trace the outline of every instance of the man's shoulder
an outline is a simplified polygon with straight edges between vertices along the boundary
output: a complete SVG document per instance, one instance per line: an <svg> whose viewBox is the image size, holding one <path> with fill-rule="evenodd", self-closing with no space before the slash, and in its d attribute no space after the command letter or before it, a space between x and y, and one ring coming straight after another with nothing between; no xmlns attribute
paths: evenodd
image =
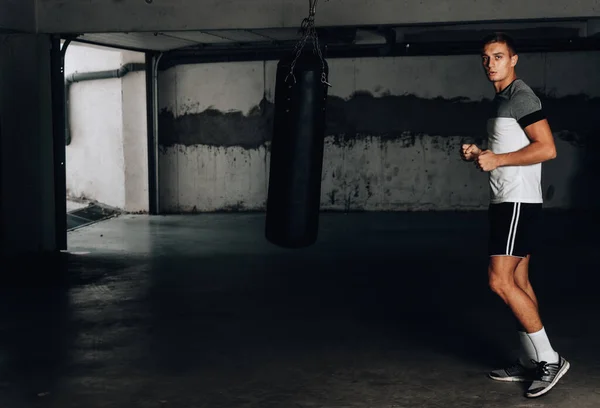
<svg viewBox="0 0 600 408"><path fill-rule="evenodd" d="M523 80L518 79L514 84L509 101L511 116L518 121L523 128L528 125L544 118L545 116L542 110L542 105L539 97L535 93L532 88L527 85Z"/></svg>
<svg viewBox="0 0 600 408"><path fill-rule="evenodd" d="M516 79L512 85L510 94L509 98L512 99L530 98L539 99L535 92L526 82L521 79Z"/></svg>
<svg viewBox="0 0 600 408"><path fill-rule="evenodd" d="M512 112L516 113L517 119L528 112L536 111L542 109L540 99L536 94L531 87L530 87L522 80L519 79L514 82L509 99L509 103Z"/></svg>

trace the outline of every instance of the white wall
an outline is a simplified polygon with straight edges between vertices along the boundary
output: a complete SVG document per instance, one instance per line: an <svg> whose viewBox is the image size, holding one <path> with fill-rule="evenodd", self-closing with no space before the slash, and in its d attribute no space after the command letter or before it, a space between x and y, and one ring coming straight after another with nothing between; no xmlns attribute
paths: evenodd
<svg viewBox="0 0 600 408"><path fill-rule="evenodd" d="M340 134L326 137L321 202L323 210L435 210L484 209L488 203L487 175L460 160L457 153L461 141L485 137L485 126L476 127L478 107L493 97L494 91L483 76L478 56L449 56L442 57L367 58L330 60L330 99L338 98L335 107L348 110L347 104L358 103L356 114L370 127L378 127L377 120L392 121L402 117L425 115L425 127L438 126L439 133L424 133L415 127L405 135L363 134L340 141ZM161 74L159 91L162 122L181 121L186 137L170 134L177 131L166 124L161 131L160 182L161 206L165 212L215 211L228 209L261 210L265 208L269 168L268 143L244 144L244 137L255 140L256 128L262 126L260 107L263 96L272 104L277 61L220 64L180 65ZM518 66L519 75L533 87L553 96L553 106L548 106L551 124L573 119L577 113L567 112L570 96L600 97L600 80L593 70L600 65L600 52L589 53L522 54ZM584 182L582 158L586 153L557 133L558 159L544 165L543 181L547 207L570 208L583 205L574 201L574 181ZM384 117L378 117L357 102L356 93L365 91L373 96L372 104L408 95L415 98L415 105L402 105L404 110L391 111ZM446 110L458 109L460 116L448 119ZM220 133L217 141L211 139L210 133ZM329 108L329 118L338 113ZM584 114L588 121L594 113ZM470 134L461 133L464 127Z"/></svg>
<svg viewBox="0 0 600 408"><path fill-rule="evenodd" d="M94 200L106 205L134 212L148 211L147 132L145 86L145 72L131 72L121 78L102 79L75 83L70 86L69 111L71 142L67 149L66 163L67 169L67 192L69 197ZM65 76L77 72L88 72L110 70L115 70L127 63L136 62L144 62L144 54L85 45L71 44L67 49L65 65Z"/></svg>

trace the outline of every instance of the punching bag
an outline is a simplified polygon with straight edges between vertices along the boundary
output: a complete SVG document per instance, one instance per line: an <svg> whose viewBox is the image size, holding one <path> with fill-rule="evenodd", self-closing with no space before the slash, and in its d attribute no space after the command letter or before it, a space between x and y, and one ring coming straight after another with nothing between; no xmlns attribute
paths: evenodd
<svg viewBox="0 0 600 408"><path fill-rule="evenodd" d="M305 52L298 56L292 69L292 65L296 54L279 60L276 78L274 120L272 137L266 220L266 239L276 245L288 248L296 248L310 246L317 240L319 221L321 185L325 129L326 108L328 84L324 82L328 75L328 66L325 60L311 52Z"/></svg>

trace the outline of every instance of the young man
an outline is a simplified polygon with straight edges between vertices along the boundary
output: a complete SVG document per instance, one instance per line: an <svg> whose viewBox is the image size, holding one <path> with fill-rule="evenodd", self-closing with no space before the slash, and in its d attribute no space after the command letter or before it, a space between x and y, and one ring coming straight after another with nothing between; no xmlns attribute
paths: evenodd
<svg viewBox="0 0 600 408"><path fill-rule="evenodd" d="M490 194L489 217L490 226L489 247L490 261L488 271L490 288L509 306L518 323L521 346L521 356L512 366L490 372L490 378L500 381L533 381L526 393L526 397L537 397L548 392L569 369L569 363L553 349L540 319L536 297L528 277L528 265L539 227L537 223L542 210L541 164L556 157L554 140L539 99L528 85L516 76L515 69L518 59L513 40L505 34L496 33L484 39L482 51L482 61L486 76L492 83L496 92L493 105L493 112L487 123L488 139L488 150L483 150L473 144L464 144L461 149L461 157L467 161L473 161L479 169L489 173Z"/></svg>

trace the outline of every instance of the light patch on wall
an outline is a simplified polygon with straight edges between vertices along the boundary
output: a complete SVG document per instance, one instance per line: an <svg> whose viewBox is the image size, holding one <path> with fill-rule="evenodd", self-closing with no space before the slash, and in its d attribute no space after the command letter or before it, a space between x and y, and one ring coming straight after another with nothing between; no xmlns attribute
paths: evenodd
<svg viewBox="0 0 600 408"><path fill-rule="evenodd" d="M164 106L167 110L174 112L176 116L199 113L209 109L224 112L241 112L245 115L251 111L258 101L262 99L265 91L263 62L242 62L233 64L213 63L209 64L183 65L176 67L176 106Z"/></svg>
<svg viewBox="0 0 600 408"><path fill-rule="evenodd" d="M341 211L385 210L480 209L487 205L487 178L471 165L460 160L458 154L459 138L418 136L411 145L405 140L384 140L379 137L367 137L360 139L326 138L322 181L321 206L322 210ZM268 144L258 149L247 150L238 146L222 147L198 145L191 146L177 145L161 148L161 204L164 212L262 211L266 208L268 177L270 169Z"/></svg>
<svg viewBox="0 0 600 408"><path fill-rule="evenodd" d="M267 191L267 171L269 163L267 159L267 146L249 150L238 146L223 147L199 145L187 146L178 144L160 149L160 162L161 208L166 213L253 210L264 210Z"/></svg>

